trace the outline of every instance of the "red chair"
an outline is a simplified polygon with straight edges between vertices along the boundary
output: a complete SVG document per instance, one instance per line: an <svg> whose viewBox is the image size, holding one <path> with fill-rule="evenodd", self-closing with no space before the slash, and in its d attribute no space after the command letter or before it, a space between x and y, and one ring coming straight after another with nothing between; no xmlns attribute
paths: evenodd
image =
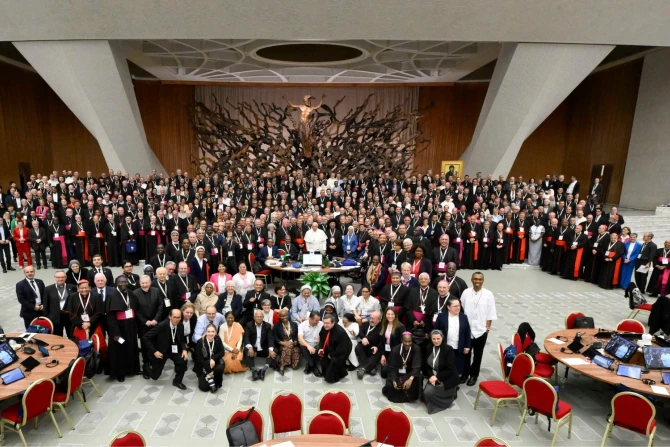
<svg viewBox="0 0 670 447"><path fill-rule="evenodd" d="M294 393L286 392L282 392L273 398L270 405L270 414L272 425L272 439L274 439L274 435L278 433L284 433L298 431L303 434L302 420L303 404L299 396Z"/></svg>
<svg viewBox="0 0 670 447"><path fill-rule="evenodd" d="M344 422L340 416L334 412L326 410L317 413L310 421L308 428L308 434L312 435L313 434L342 435L346 435L346 427Z"/></svg>
<svg viewBox="0 0 670 447"><path fill-rule="evenodd" d="M478 440L474 447L509 447L509 444L502 439L495 437L486 437Z"/></svg>
<svg viewBox="0 0 670 447"><path fill-rule="evenodd" d="M376 418L376 430L375 441L398 447L403 447L407 446L412 432L412 425L410 420L406 413L401 409L395 406L391 406L379 411Z"/></svg>
<svg viewBox="0 0 670 447"><path fill-rule="evenodd" d="M565 325L566 329L574 329L575 319L579 317L583 317L586 315L581 312L572 312L566 317L565 321Z"/></svg>
<svg viewBox="0 0 670 447"><path fill-rule="evenodd" d="M554 446L560 428L564 423L568 422L568 439L571 439L572 419L571 407L568 403L559 400L556 391L550 383L541 378L534 377L530 377L524 382L523 389L526 403L516 435L518 436L524 423L527 412L531 409L535 411L535 423L538 424L538 418L540 414L548 417L553 421L557 423L554 436L550 447Z"/></svg>
<svg viewBox="0 0 670 447"><path fill-rule="evenodd" d="M268 282L267 278L270 278L270 283L272 279L272 271L269 269L263 269L258 272L253 274L257 277L261 277L258 279L262 279L266 286L267 286ZM248 257L250 265L251 266L253 266L254 260L255 262L256 257L253 253L249 253L249 257Z"/></svg>
<svg viewBox="0 0 670 447"><path fill-rule="evenodd" d="M145 447L146 443L142 435L135 431L123 431L115 436L112 440L109 445L111 447Z"/></svg>
<svg viewBox="0 0 670 447"><path fill-rule="evenodd" d="M77 398L81 401L87 413L91 413L80 391L83 382L85 367L85 359L82 357L78 357L72 365L68 378L68 389L66 393L55 391L53 399L52 410L60 409L65 416L72 430L75 428L73 423L65 409L65 407L68 403L71 396L76 394Z"/></svg>
<svg viewBox="0 0 670 447"><path fill-rule="evenodd" d="M646 331L644 325L640 322L636 320L628 319L624 319L618 323L617 328L616 326L616 331L621 332L627 332L640 334L644 334Z"/></svg>
<svg viewBox="0 0 670 447"><path fill-rule="evenodd" d="M28 447L23 434L22 429L30 420L35 420L35 429L38 425L38 417L46 413L50 416L55 427L59 437L63 437L52 411L53 399L55 389L55 385L53 381L46 379L40 379L29 385L20 402L18 402L6 408L0 412L0 442L3 446L5 442L5 429L9 429L18 433L24 446Z"/></svg>
<svg viewBox="0 0 670 447"><path fill-rule="evenodd" d="M531 340L529 335L527 333L523 345L521 342L520 334L516 333L513 336L513 343L517 349L517 353L525 352L528 347L532 344L534 340ZM538 363L542 363L550 365L555 365L559 362L557 360L547 353L540 352L535 355L535 361Z"/></svg>
<svg viewBox="0 0 670 447"><path fill-rule="evenodd" d="M645 312L650 313L652 308L652 304L648 303L646 303L635 307L628 316L627 319L634 319L640 311L641 312Z"/></svg>
<svg viewBox="0 0 670 447"><path fill-rule="evenodd" d="M615 395L611 402L612 411L610 416L608 422L601 446L604 446L606 440L611 434L613 426L618 426L642 435L650 437L649 443L649 447L653 445L656 429L656 423L655 419L656 411L655 406L645 397L639 394L632 392L622 392Z"/></svg>
<svg viewBox="0 0 670 447"><path fill-rule="evenodd" d="M82 381L82 385L89 384L93 387L99 396L99 397L103 397L99 389L93 379L84 377ZM91 338L91 340L93 344L92 349L93 349L99 352L101 348L100 341L98 334L94 334Z"/></svg>
<svg viewBox="0 0 670 447"><path fill-rule="evenodd" d="M263 434L264 422L262 415L256 410L248 407L246 408L238 408L231 416L228 422L228 427L235 423L239 422L246 419L248 414L251 409L252 412L248 418L252 423L256 430L259 442L262 442L263 438Z"/></svg>
<svg viewBox="0 0 670 447"><path fill-rule="evenodd" d="M502 346L498 343L498 347L504 381L499 380L483 381L479 383L479 390L475 401L474 408L476 410L482 392L495 401L494 409L491 420L491 425L494 424L499 406L502 402L506 407L509 401L514 401L518 406L521 413L521 393L513 388L514 385L521 390L526 377L533 375L535 365L531 357L527 354L522 353L515 358L510 371L509 377L505 377L506 370L504 360Z"/></svg>
<svg viewBox="0 0 670 447"><path fill-rule="evenodd" d="M337 414L344 422L346 430L350 430L350 417L352 406L349 396L345 392L337 390L327 390L321 397L319 401L318 408L319 411L331 411Z"/></svg>
<svg viewBox="0 0 670 447"><path fill-rule="evenodd" d="M54 330L54 326L52 322L49 318L45 317L38 317L36 318L35 318L31 321L30 325L34 325L42 327L46 329L47 329L49 334L53 334Z"/></svg>

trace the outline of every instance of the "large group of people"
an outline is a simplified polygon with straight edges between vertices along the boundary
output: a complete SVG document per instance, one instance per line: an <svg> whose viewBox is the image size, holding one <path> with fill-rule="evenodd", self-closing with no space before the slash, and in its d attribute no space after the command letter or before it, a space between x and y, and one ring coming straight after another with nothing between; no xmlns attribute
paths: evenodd
<svg viewBox="0 0 670 447"><path fill-rule="evenodd" d="M393 178L388 175L340 178L336 172L309 177L280 171L276 176L195 176L179 170L169 176L153 172L145 177L112 172L96 177L70 172L32 177L22 189L12 183L7 194L1 194L0 250L3 272L17 261L26 276L15 288L26 328L39 315L52 319L56 333L82 339L97 334L107 350L106 373L122 381L129 375L142 374L145 379L159 379L168 358L175 364L174 385L180 388L190 354L202 391L219 389L224 374L251 371L252 380L263 380L270 367L279 374L304 363L304 371L333 384L354 370L359 379L379 372L384 379L383 393L391 402L409 402L423 396L431 413L450 407L459 384L476 384L487 336L496 314L494 295L483 287L485 269L501 269L504 264L527 262L569 279L582 278L607 288L643 280L649 293L666 293L670 241L657 250L648 232L639 243L614 207L605 214L597 201L603 187L597 181L582 197L576 177L565 183L563 176L549 176L541 182L477 176L458 178L443 174ZM271 287L255 275L267 260L312 250L361 262L361 288L334 286L323 307L307 284L292 298L281 280ZM35 279L31 248L38 269L48 267L46 249L55 272L51 286ZM471 287L456 272L471 269ZM644 264L652 268L651 282L638 268ZM122 267L123 273L114 280L109 267ZM132 272L141 260L145 264L142 277Z"/></svg>

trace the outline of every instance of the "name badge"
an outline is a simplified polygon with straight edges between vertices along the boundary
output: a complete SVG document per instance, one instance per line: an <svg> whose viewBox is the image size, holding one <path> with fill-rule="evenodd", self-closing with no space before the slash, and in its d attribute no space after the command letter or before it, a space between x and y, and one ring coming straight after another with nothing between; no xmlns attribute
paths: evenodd
<svg viewBox="0 0 670 447"><path fill-rule="evenodd" d="M525 228L524 227L520 227L518 231L521 233L524 233L525 232Z"/></svg>
<svg viewBox="0 0 670 447"><path fill-rule="evenodd" d="M131 229L128 233L130 234L128 235L134 235L134 233Z"/></svg>
<svg viewBox="0 0 670 447"><path fill-rule="evenodd" d="M170 300L166 298L164 300L164 306L166 307L170 307L171 305Z"/></svg>
<svg viewBox="0 0 670 447"><path fill-rule="evenodd" d="M457 237L456 240L457 243L460 243L461 242L461 238L459 237Z"/></svg>
<svg viewBox="0 0 670 447"><path fill-rule="evenodd" d="M383 264L385 261L385 257L383 254L381 257L381 261L379 261Z"/></svg>
<svg viewBox="0 0 670 447"><path fill-rule="evenodd" d="M420 309L421 313L425 313L425 310L426 306L424 305L420 305Z"/></svg>
<svg viewBox="0 0 670 447"><path fill-rule="evenodd" d="M390 344L386 343L385 346L385 351L387 352L391 351L391 347Z"/></svg>
<svg viewBox="0 0 670 447"><path fill-rule="evenodd" d="M400 368L399 370L399 374L406 374L406 369L404 368Z"/></svg>
<svg viewBox="0 0 670 447"><path fill-rule="evenodd" d="M54 236L54 238L59 238L59 233L55 233Z"/></svg>
<svg viewBox="0 0 670 447"><path fill-rule="evenodd" d="M563 240L563 236L562 235L558 237L558 240Z"/></svg>
<svg viewBox="0 0 670 447"><path fill-rule="evenodd" d="M173 354L177 354L178 352L178 346L176 345L172 345L171 347L171 351Z"/></svg>
<svg viewBox="0 0 670 447"><path fill-rule="evenodd" d="M125 317L128 319L134 318L134 311L131 309L125 311Z"/></svg>
<svg viewBox="0 0 670 447"><path fill-rule="evenodd" d="M228 251L228 256L231 257L233 256L233 251L231 250Z"/></svg>
<svg viewBox="0 0 670 447"><path fill-rule="evenodd" d="M103 233L99 232L97 233L96 234L96 238L103 238Z"/></svg>
<svg viewBox="0 0 670 447"><path fill-rule="evenodd" d="M90 320L89 315L85 313L83 314L82 314L81 318L83 322L89 322Z"/></svg>
<svg viewBox="0 0 670 447"><path fill-rule="evenodd" d="M347 245L347 251L351 251L351 246L349 245Z"/></svg>
<svg viewBox="0 0 670 447"><path fill-rule="evenodd" d="M470 231L470 235L472 238L476 237L476 232L472 231L471 233Z"/></svg>
<svg viewBox="0 0 670 447"><path fill-rule="evenodd" d="M156 231L154 230L153 229L150 233L151 236L155 236L156 235Z"/></svg>
<svg viewBox="0 0 670 447"><path fill-rule="evenodd" d="M433 320L432 320L434 324L436 322L438 315L438 313L435 313L433 317Z"/></svg>
<svg viewBox="0 0 670 447"><path fill-rule="evenodd" d="M392 270L396 270L397 268L396 264L392 264L391 267Z"/></svg>
<svg viewBox="0 0 670 447"><path fill-rule="evenodd" d="M116 236L118 234L114 231L111 232L112 236Z"/></svg>
<svg viewBox="0 0 670 447"><path fill-rule="evenodd" d="M253 250L253 245L254 244L250 243L248 244L247 245L247 249L249 250Z"/></svg>
<svg viewBox="0 0 670 447"><path fill-rule="evenodd" d="M597 248L598 247L598 243L597 242L593 244L593 248Z"/></svg>
<svg viewBox="0 0 670 447"><path fill-rule="evenodd" d="M490 242L489 241L489 238L483 238L483 242L486 243Z"/></svg>
<svg viewBox="0 0 670 447"><path fill-rule="evenodd" d="M164 226L162 226L162 231L166 231L166 227Z"/></svg>
<svg viewBox="0 0 670 447"><path fill-rule="evenodd" d="M439 262L438 267L438 269L445 269L446 267L445 262Z"/></svg>
<svg viewBox="0 0 670 447"><path fill-rule="evenodd" d="M335 243L335 238L333 237L330 238L330 243L333 244Z"/></svg>
<svg viewBox="0 0 670 447"><path fill-rule="evenodd" d="M668 265L669 259L667 258L662 258L662 264L664 265Z"/></svg>
<svg viewBox="0 0 670 447"><path fill-rule="evenodd" d="M218 255L218 249L219 248L213 247L211 249L211 254L214 255Z"/></svg>
<svg viewBox="0 0 670 447"><path fill-rule="evenodd" d="M394 307L394 303L393 301L389 301L388 303L388 307Z"/></svg>

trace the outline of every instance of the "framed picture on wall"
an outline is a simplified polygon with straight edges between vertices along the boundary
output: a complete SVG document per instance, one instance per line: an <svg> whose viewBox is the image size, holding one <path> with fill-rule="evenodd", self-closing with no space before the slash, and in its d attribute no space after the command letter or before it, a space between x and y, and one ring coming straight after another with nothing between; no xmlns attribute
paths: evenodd
<svg viewBox="0 0 670 447"><path fill-rule="evenodd" d="M463 172L464 164L462 160L457 160L455 161L442 161L441 166L441 173L444 173L448 175L452 175L454 178L459 177L463 177Z"/></svg>

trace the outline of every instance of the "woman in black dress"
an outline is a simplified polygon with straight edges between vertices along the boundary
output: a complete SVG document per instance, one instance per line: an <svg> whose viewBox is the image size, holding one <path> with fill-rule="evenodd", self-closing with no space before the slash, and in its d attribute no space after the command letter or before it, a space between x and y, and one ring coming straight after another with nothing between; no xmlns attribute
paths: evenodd
<svg viewBox="0 0 670 447"><path fill-rule="evenodd" d="M197 343L194 351L195 371L198 377L198 386L200 390L214 392L222 386L224 367L223 358L225 351L222 340L218 335L216 325L210 324L206 327L205 334ZM209 384L211 380L213 387Z"/></svg>

